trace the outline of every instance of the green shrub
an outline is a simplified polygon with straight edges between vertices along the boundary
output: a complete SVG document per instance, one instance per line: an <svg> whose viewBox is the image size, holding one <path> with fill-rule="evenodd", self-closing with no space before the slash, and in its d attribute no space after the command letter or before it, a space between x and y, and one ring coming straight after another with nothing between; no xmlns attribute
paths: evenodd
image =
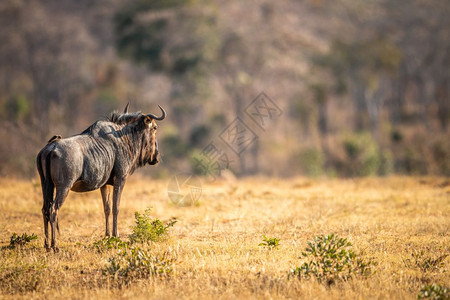
<svg viewBox="0 0 450 300"><path fill-rule="evenodd" d="M190 133L189 142L189 146L192 148L196 148L201 147L207 143L210 138L211 129L209 128L211 127L206 124L202 124L192 128L192 129Z"/></svg>
<svg viewBox="0 0 450 300"><path fill-rule="evenodd" d="M345 137L343 141L343 145L346 156L346 162L344 162L345 169L344 172L349 176L368 176L377 174L380 162L379 155L379 150L376 143L368 133L357 133Z"/></svg>
<svg viewBox="0 0 450 300"><path fill-rule="evenodd" d="M268 238L267 236L263 235L263 242L258 245L259 246L264 246L273 249L279 246L279 243L280 239L276 238Z"/></svg>
<svg viewBox="0 0 450 300"><path fill-rule="evenodd" d="M138 247L133 247L131 248L121 249L116 256L108 259L108 263L104 270L104 275L112 276L116 279L122 280L127 283L135 279L149 278L155 276L167 276L171 274L173 270L173 266L175 262L174 258L165 253L161 255L155 255L150 253L149 250L142 249Z"/></svg>
<svg viewBox="0 0 450 300"><path fill-rule="evenodd" d="M16 94L18 95L13 96L10 100L5 103L6 109L8 113L8 116L14 120L23 120L28 116L30 112L31 103L30 101L25 95L21 94Z"/></svg>
<svg viewBox="0 0 450 300"><path fill-rule="evenodd" d="M128 247L130 243L121 240L119 237L104 237L104 238L96 242L91 245L99 252L103 252L110 249L123 249Z"/></svg>
<svg viewBox="0 0 450 300"><path fill-rule="evenodd" d="M302 279L308 279L312 277L316 278L319 282L323 282L330 285L340 280L348 280L355 276L363 277L367 277L375 273L372 269L374 262L371 260L366 260L362 258L350 248L353 245L344 238L340 238L333 234L325 236L318 236L309 242L302 256L305 260L301 266L291 270L290 277L293 276Z"/></svg>
<svg viewBox="0 0 450 300"><path fill-rule="evenodd" d="M26 233L24 233L20 236L14 232L11 236L10 239L9 249L10 248L14 249L13 248L25 246L28 243L38 238L34 233L30 235L29 235Z"/></svg>
<svg viewBox="0 0 450 300"><path fill-rule="evenodd" d="M165 238L167 235L168 229L174 225L178 221L172 220L164 224L160 219L155 219L150 216L151 208L147 208L143 214L138 213L140 212L135 212L135 224L132 228L132 234L129 236L131 243L136 243L155 242Z"/></svg>
<svg viewBox="0 0 450 300"><path fill-rule="evenodd" d="M324 163L324 158L322 153L320 150L313 148L307 148L300 151L299 156L299 160L301 167L306 174L310 176L317 176L322 174L323 173Z"/></svg>
<svg viewBox="0 0 450 300"><path fill-rule="evenodd" d="M423 299L428 298L426 299L441 300L446 300L450 299L450 288L448 287L444 287L438 284L428 284L430 285L425 285L420 291L417 297L419 299Z"/></svg>
<svg viewBox="0 0 450 300"><path fill-rule="evenodd" d="M342 145L345 156L343 160L338 162L336 166L344 176L366 176L379 175L384 176L390 174L393 170L393 158L391 152L386 150L381 150L376 142L369 133L361 133L351 134L344 137L342 141Z"/></svg>
<svg viewBox="0 0 450 300"><path fill-rule="evenodd" d="M394 143L400 143L404 139L403 135L401 131L395 129L391 131L390 136L390 140Z"/></svg>

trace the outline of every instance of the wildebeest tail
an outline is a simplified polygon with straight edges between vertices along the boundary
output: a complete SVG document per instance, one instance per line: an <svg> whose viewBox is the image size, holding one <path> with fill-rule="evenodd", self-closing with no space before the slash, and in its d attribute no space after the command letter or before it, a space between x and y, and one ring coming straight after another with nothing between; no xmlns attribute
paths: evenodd
<svg viewBox="0 0 450 300"><path fill-rule="evenodd" d="M50 174L50 160L51 152L48 153L44 159L45 167L45 174L42 166L43 152L40 152L37 157L37 167L40 177L43 196L43 213L49 216L51 206L53 202L54 194L54 189L55 187Z"/></svg>

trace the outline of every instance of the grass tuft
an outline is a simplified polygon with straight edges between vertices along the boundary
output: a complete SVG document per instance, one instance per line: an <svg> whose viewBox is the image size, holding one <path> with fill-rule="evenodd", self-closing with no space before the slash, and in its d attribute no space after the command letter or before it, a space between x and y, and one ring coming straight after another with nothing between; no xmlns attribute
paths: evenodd
<svg viewBox="0 0 450 300"><path fill-rule="evenodd" d="M404 262L407 267L415 267L419 268L423 272L427 272L436 271L445 266L444 260L449 256L446 252L435 257L428 254L423 250L416 250L411 253L411 259L406 259Z"/></svg>
<svg viewBox="0 0 450 300"><path fill-rule="evenodd" d="M272 237L273 238L268 238L267 236L263 235L263 242L258 245L258 246L262 246L266 247L270 249L274 249L278 247L280 239Z"/></svg>

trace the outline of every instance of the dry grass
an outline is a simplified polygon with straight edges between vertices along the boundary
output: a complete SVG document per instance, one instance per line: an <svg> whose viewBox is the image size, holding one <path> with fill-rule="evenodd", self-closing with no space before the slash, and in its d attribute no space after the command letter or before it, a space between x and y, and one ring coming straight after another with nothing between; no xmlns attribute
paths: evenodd
<svg viewBox="0 0 450 300"><path fill-rule="evenodd" d="M100 193L70 194L60 213L61 235L59 239L60 253L47 253L43 247L43 236L40 187L37 181L31 182L0 179L0 243L0 298L42 298L46 297L83 298L195 298L351 298L415 298L423 285L431 283L449 284L450 280L449 270L450 258L445 259L443 265L436 268L424 269L419 267L410 254L424 249L424 258L434 258L450 252L450 182L448 178L417 178L401 177L348 180L331 180L251 178L240 180L238 184L219 182L205 185L199 206L178 207L169 202L166 193L167 181L136 178L129 181L123 194L119 219L119 231L123 238L127 236L134 221L134 213L152 205L154 216L164 220L175 217L180 221L171 229L169 240L150 245L151 252L159 253L166 252L177 259L172 276L137 280L119 289L114 281L102 274L108 258L114 256L116 249L99 254L90 245L104 236L104 221ZM329 287L311 280L287 279L289 269L300 265L299 257L307 242L315 236L333 232L352 241L355 250L377 261L376 274L366 279L358 278L345 282L339 282ZM6 249L12 232L36 233L40 238L23 249ZM275 250L258 246L264 236L280 238L280 245Z"/></svg>

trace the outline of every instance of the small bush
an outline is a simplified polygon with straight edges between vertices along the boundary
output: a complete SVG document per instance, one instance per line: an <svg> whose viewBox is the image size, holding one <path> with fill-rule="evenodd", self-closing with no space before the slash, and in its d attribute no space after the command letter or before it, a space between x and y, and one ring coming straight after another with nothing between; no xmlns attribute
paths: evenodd
<svg viewBox="0 0 450 300"><path fill-rule="evenodd" d="M440 268L444 266L444 261L448 256L448 254L443 254L436 257L427 256L425 251L423 250L419 250L421 251L415 251L411 253L411 259L408 259L404 261L406 266L411 267L415 267L419 268L422 272L432 271L436 271Z"/></svg>
<svg viewBox="0 0 450 300"><path fill-rule="evenodd" d="M123 249L128 247L130 243L121 240L119 237L104 237L104 238L96 242L91 245L99 252L103 252L110 249Z"/></svg>
<svg viewBox="0 0 450 300"><path fill-rule="evenodd" d="M450 299L450 288L448 287L444 287L438 284L428 284L430 285L425 285L420 291L417 297L419 299L423 299L428 298L426 299L441 300L446 300Z"/></svg>
<svg viewBox="0 0 450 300"><path fill-rule="evenodd" d="M291 270L290 276L296 277L300 279L304 278L307 279L314 277L320 282L324 282L330 285L339 280L348 280L355 276L367 277L375 273L372 269L374 262L371 260L364 260L350 248L353 245L344 238L340 238L333 234L325 236L317 236L313 240L308 242L308 245L302 255L306 260L301 266Z"/></svg>
<svg viewBox="0 0 450 300"><path fill-rule="evenodd" d="M10 239L9 249L10 248L15 249L13 248L25 246L26 244L38 238L34 233L30 235L29 235L26 233L24 233L20 236L14 232L11 236Z"/></svg>
<svg viewBox="0 0 450 300"><path fill-rule="evenodd" d="M306 174L310 176L318 176L322 174L324 169L324 158L322 153L320 150L313 148L308 148L303 150L299 153L298 157L301 167Z"/></svg>
<svg viewBox="0 0 450 300"><path fill-rule="evenodd" d="M104 271L105 275L113 276L116 279L122 280L126 283L136 279L141 279L156 276L167 276L171 274L173 270L173 264L175 263L175 259L171 257L166 253L159 255L153 255L147 250L136 247L119 250L119 253L115 256L108 259L108 263Z"/></svg>
<svg viewBox="0 0 450 300"><path fill-rule="evenodd" d="M174 225L178 220L172 220L164 224L160 219L155 219L150 216L151 208L147 208L143 214L138 213L140 212L135 212L135 226L132 227L132 234L129 236L131 243L142 243L155 242L165 238L167 235L168 229Z"/></svg>
<svg viewBox="0 0 450 300"><path fill-rule="evenodd" d="M30 112L31 102L25 95L21 94L16 94L18 95L15 95L11 98L5 103L5 107L7 112L7 116L8 116L14 120L23 120L28 116Z"/></svg>
<svg viewBox="0 0 450 300"><path fill-rule="evenodd" d="M346 156L346 162L344 162L345 169L344 172L349 176L368 176L377 174L380 163L379 150L376 143L368 133L359 133L350 135L344 138L343 145Z"/></svg>
<svg viewBox="0 0 450 300"><path fill-rule="evenodd" d="M392 130L390 134L390 138L393 143L401 143L404 138L402 132L398 130Z"/></svg>
<svg viewBox="0 0 450 300"><path fill-rule="evenodd" d="M342 140L342 146L344 154L344 157L339 159L335 164L338 170L345 176L366 176L379 175L383 176L388 175L393 172L394 166L394 160L391 152L387 150L382 150L369 133L364 132L358 133L346 135Z"/></svg>
<svg viewBox="0 0 450 300"><path fill-rule="evenodd" d="M280 239L276 238L268 238L267 236L263 235L263 242L258 245L259 246L264 246L273 249L279 246L279 243Z"/></svg>

